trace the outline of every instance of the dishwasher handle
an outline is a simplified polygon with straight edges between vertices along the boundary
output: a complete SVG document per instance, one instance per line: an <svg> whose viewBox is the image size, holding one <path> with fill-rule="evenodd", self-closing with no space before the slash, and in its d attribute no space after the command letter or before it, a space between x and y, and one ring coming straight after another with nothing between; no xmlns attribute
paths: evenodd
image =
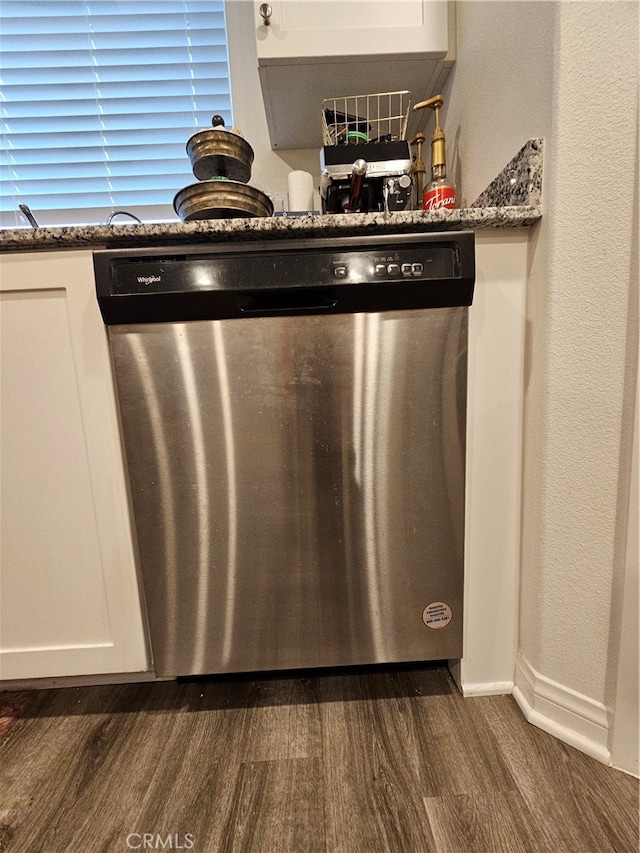
<svg viewBox="0 0 640 853"><path fill-rule="evenodd" d="M291 288L266 290L244 291L237 294L238 307L243 314L270 314L299 313L303 311L321 311L336 307L338 300L338 291L336 287L309 287L302 289L295 289Z"/></svg>

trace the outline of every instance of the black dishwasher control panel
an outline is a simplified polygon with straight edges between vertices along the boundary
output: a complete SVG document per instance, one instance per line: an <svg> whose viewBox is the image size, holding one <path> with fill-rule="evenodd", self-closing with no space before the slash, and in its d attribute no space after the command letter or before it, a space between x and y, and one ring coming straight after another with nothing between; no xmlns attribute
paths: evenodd
<svg viewBox="0 0 640 853"><path fill-rule="evenodd" d="M94 251L97 297L105 324L178 322L201 319L223 319L291 314L346 313L471 305L475 278L474 236L472 232L453 232L444 234L400 235L379 237L302 240L261 243Z"/></svg>

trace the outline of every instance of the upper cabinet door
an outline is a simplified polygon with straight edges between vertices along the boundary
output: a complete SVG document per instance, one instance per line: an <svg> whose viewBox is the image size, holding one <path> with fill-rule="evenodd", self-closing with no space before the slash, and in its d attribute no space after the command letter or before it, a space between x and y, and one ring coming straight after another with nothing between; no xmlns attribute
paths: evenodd
<svg viewBox="0 0 640 853"><path fill-rule="evenodd" d="M375 55L426 53L434 57L444 57L448 51L447 3L437 0L350 0L335 2L312 0L274 0L268 4L255 0L255 19L259 61L266 64L284 59L324 58ZM264 15L266 5L272 9L267 24Z"/></svg>

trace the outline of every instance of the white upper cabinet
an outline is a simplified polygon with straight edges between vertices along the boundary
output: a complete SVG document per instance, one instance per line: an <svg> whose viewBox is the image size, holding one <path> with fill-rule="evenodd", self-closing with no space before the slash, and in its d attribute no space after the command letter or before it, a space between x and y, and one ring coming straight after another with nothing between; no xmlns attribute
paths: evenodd
<svg viewBox="0 0 640 853"><path fill-rule="evenodd" d="M426 99L441 89L453 65L455 37L452 4L436 0L343 0L339 2L311 0L275 0L268 4L254 0L255 27L259 71L271 142L274 149L320 147L322 143L321 124L321 103L326 98L409 89L413 93L414 102ZM423 117L417 115L407 132L412 134ZM267 25L265 20L266 6L271 7Z"/></svg>
<svg viewBox="0 0 640 853"><path fill-rule="evenodd" d="M285 58L294 59L301 63L306 57L320 57L328 61L333 57L350 57L378 55L424 53L444 56L448 50L447 4L436 0L355 0L344 0L337 2L310 0L275 0L268 4L255 1L259 59L266 64ZM266 5L271 7L270 25L266 25L260 10Z"/></svg>

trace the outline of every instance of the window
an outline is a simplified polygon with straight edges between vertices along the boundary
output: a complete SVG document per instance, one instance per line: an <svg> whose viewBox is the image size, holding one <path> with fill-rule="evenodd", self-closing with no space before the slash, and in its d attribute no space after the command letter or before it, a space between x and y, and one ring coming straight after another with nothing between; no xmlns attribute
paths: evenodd
<svg viewBox="0 0 640 853"><path fill-rule="evenodd" d="M0 0L0 203L0 223L6 227L25 224L17 209L19 202L28 204L41 224L100 223L115 209L127 209L146 221L176 219L172 206L174 194L195 180L185 146L191 134L210 125L212 115L218 113L231 125L232 113L224 6L223 0L120 0L15 0Z"/></svg>

